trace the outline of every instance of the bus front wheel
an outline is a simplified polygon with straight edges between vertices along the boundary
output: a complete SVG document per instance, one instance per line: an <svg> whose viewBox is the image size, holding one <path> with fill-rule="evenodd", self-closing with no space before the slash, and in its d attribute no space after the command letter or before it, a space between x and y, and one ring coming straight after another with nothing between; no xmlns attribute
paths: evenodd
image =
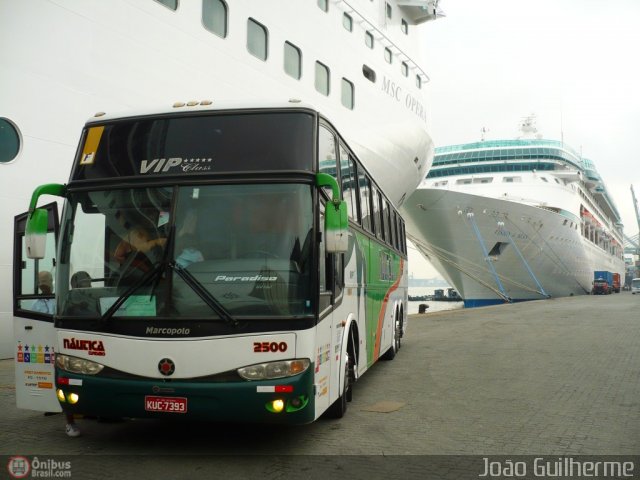
<svg viewBox="0 0 640 480"><path fill-rule="evenodd" d="M351 390L352 386L350 378L351 360L350 354L346 352L345 356L343 378L343 391L341 396L335 400L335 402L331 405L327 411L327 417L337 419L341 418L346 414L348 401L350 401L352 394Z"/></svg>

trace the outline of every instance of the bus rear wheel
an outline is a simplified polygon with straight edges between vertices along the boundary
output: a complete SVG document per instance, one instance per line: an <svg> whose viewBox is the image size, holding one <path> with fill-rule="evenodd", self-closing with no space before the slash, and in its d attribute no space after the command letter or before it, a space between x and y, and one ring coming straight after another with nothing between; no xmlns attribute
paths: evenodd
<svg viewBox="0 0 640 480"><path fill-rule="evenodd" d="M402 327L402 321L401 314L397 310L394 321L393 341L391 346L385 353L382 358L384 360L393 360L401 347Z"/></svg>

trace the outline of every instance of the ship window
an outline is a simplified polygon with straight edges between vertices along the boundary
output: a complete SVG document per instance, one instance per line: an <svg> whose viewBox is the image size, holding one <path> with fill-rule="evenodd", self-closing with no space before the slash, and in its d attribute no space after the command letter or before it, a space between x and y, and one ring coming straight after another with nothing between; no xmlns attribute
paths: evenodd
<svg viewBox="0 0 640 480"><path fill-rule="evenodd" d="M376 75L375 71L366 65L363 65L362 71L365 78L374 83L375 83L376 79Z"/></svg>
<svg viewBox="0 0 640 480"><path fill-rule="evenodd" d="M354 106L354 87L353 83L342 77L342 84L341 99L342 105L349 109L353 110Z"/></svg>
<svg viewBox="0 0 640 480"><path fill-rule="evenodd" d="M388 19L391 19L392 17L392 8L390 4L388 3L386 3L386 15Z"/></svg>
<svg viewBox="0 0 640 480"><path fill-rule="evenodd" d="M421 79L420 75L416 75L416 84L417 88L421 89L422 87L422 77Z"/></svg>
<svg viewBox="0 0 640 480"><path fill-rule="evenodd" d="M288 42L285 42L284 47L284 69L287 74L292 77L296 79L300 79L302 74L301 53L300 49L294 45Z"/></svg>
<svg viewBox="0 0 640 480"><path fill-rule="evenodd" d="M547 183L548 183L548 182L547 178L543 177L541 177L541 180Z"/></svg>
<svg viewBox="0 0 640 480"><path fill-rule="evenodd" d="M343 17L343 24L344 28L350 32L353 30L353 21L351 16L344 12Z"/></svg>
<svg viewBox="0 0 640 480"><path fill-rule="evenodd" d="M224 39L227 35L227 26L228 22L227 7L226 3L221 0L203 0L202 9L202 21L204 28Z"/></svg>
<svg viewBox="0 0 640 480"><path fill-rule="evenodd" d="M456 181L456 184L460 185L461 184L467 185L472 183L472 179L460 179Z"/></svg>
<svg viewBox="0 0 640 480"><path fill-rule="evenodd" d="M408 77L409 72L409 68L407 63L406 62L402 62L401 67L401 69L403 76Z"/></svg>
<svg viewBox="0 0 640 480"><path fill-rule="evenodd" d="M392 54L391 50L387 47L385 47L384 52L384 57L387 62L387 63L391 64L392 62Z"/></svg>
<svg viewBox="0 0 640 480"><path fill-rule="evenodd" d="M325 12L328 12L329 7L328 0L317 0L317 4L319 8Z"/></svg>
<svg viewBox="0 0 640 480"><path fill-rule="evenodd" d="M266 27L249 17L247 25L247 50L256 57L262 60L266 60L268 51L268 39Z"/></svg>
<svg viewBox="0 0 640 480"><path fill-rule="evenodd" d="M401 25L401 29L403 33L408 35L408 22L404 19L402 19Z"/></svg>
<svg viewBox="0 0 640 480"><path fill-rule="evenodd" d="M365 45L371 49L375 48L374 47L374 38L372 33L368 31L366 31L365 34Z"/></svg>
<svg viewBox="0 0 640 480"><path fill-rule="evenodd" d="M496 257L502 254L502 253L506 248L509 244L505 242L497 242L493 247L489 253L490 258L491 257Z"/></svg>
<svg viewBox="0 0 640 480"><path fill-rule="evenodd" d="M20 136L16 126L11 122L8 119L0 117L0 163L7 163L13 161L19 153L20 147Z"/></svg>
<svg viewBox="0 0 640 480"><path fill-rule="evenodd" d="M178 0L155 0L159 3L174 11L176 11L178 7Z"/></svg>
<svg viewBox="0 0 640 480"><path fill-rule="evenodd" d="M316 61L315 68L315 89L322 94L328 97L330 90L330 71L328 67L320 62Z"/></svg>

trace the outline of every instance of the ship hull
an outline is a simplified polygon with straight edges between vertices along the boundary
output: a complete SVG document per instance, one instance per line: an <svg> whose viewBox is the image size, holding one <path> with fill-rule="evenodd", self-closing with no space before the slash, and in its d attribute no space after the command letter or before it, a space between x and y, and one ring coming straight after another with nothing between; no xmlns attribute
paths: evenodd
<svg viewBox="0 0 640 480"><path fill-rule="evenodd" d="M454 286L464 299L465 308L502 303L586 294L590 293L594 270L605 270L624 274L624 262L582 237L580 226L563 215L541 208L512 201L435 188L419 188L409 199L404 208L408 235L420 252L428 258L450 284Z"/></svg>

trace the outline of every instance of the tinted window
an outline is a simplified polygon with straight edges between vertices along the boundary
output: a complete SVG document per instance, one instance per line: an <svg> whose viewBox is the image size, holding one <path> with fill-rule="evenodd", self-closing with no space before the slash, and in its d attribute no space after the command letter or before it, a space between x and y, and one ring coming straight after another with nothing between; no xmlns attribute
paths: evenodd
<svg viewBox="0 0 640 480"><path fill-rule="evenodd" d="M285 42L284 47L284 69L287 74L292 77L296 79L300 79L302 74L301 53L300 49L294 45L288 42Z"/></svg>
<svg viewBox="0 0 640 480"><path fill-rule="evenodd" d="M368 47L372 49L374 48L374 38L372 33L368 31L366 31L365 34L365 43L367 46Z"/></svg>
<svg viewBox="0 0 640 480"><path fill-rule="evenodd" d="M353 21L351 16L344 12L343 17L343 25L345 29L351 32L353 28Z"/></svg>
<svg viewBox="0 0 640 480"><path fill-rule="evenodd" d="M322 94L328 97L330 90L330 77L329 68L325 65L319 62L316 62L315 67L315 89Z"/></svg>
<svg viewBox="0 0 640 480"><path fill-rule="evenodd" d="M268 46L267 29L263 25L252 19L248 19L247 30L247 48L250 53L261 60L267 60Z"/></svg>
<svg viewBox="0 0 640 480"><path fill-rule="evenodd" d="M383 225L381 221L382 206L381 202L381 198L377 189L374 187L372 188L373 198L373 214L374 228L379 238L384 239L385 234L383 229Z"/></svg>
<svg viewBox="0 0 640 480"><path fill-rule="evenodd" d="M354 87L353 83L343 78L341 85L341 101L342 105L349 109L354 109Z"/></svg>
<svg viewBox="0 0 640 480"><path fill-rule="evenodd" d="M355 162L349 155L347 151L343 145L340 145L340 164L342 188L343 199L346 201L348 208L348 213L350 218L358 222L357 197L357 180Z"/></svg>
<svg viewBox="0 0 640 480"><path fill-rule="evenodd" d="M373 217L371 209L372 206L370 200L371 183L365 172L358 167L358 174L360 193L360 197L361 219L363 228L373 233L372 219Z"/></svg>
<svg viewBox="0 0 640 480"><path fill-rule="evenodd" d="M313 136L313 115L304 113L267 113L263 114L242 114L147 118L136 120L119 121L111 124L93 126L85 131L72 176L73 180L83 180L116 177L139 176L196 175L238 171L284 170L290 169L311 171L314 147Z"/></svg>
<svg viewBox="0 0 640 480"><path fill-rule="evenodd" d="M384 57L387 63L392 63L392 54L391 50L387 47L385 47L384 52Z"/></svg>
<svg viewBox="0 0 640 480"><path fill-rule="evenodd" d="M157 2L162 4L174 11L177 10L178 4L178 0L156 0Z"/></svg>
<svg viewBox="0 0 640 480"><path fill-rule="evenodd" d="M205 28L215 34L223 38L227 37L227 26L228 22L227 11L227 6L225 2L221 0L203 0L202 9L202 21Z"/></svg>
<svg viewBox="0 0 640 480"><path fill-rule="evenodd" d="M337 172L337 165L336 142L335 136L332 132L321 126L319 130L318 139L318 153L319 171L330 175L338 181ZM328 187L324 187L328 197L332 199L332 190Z"/></svg>

